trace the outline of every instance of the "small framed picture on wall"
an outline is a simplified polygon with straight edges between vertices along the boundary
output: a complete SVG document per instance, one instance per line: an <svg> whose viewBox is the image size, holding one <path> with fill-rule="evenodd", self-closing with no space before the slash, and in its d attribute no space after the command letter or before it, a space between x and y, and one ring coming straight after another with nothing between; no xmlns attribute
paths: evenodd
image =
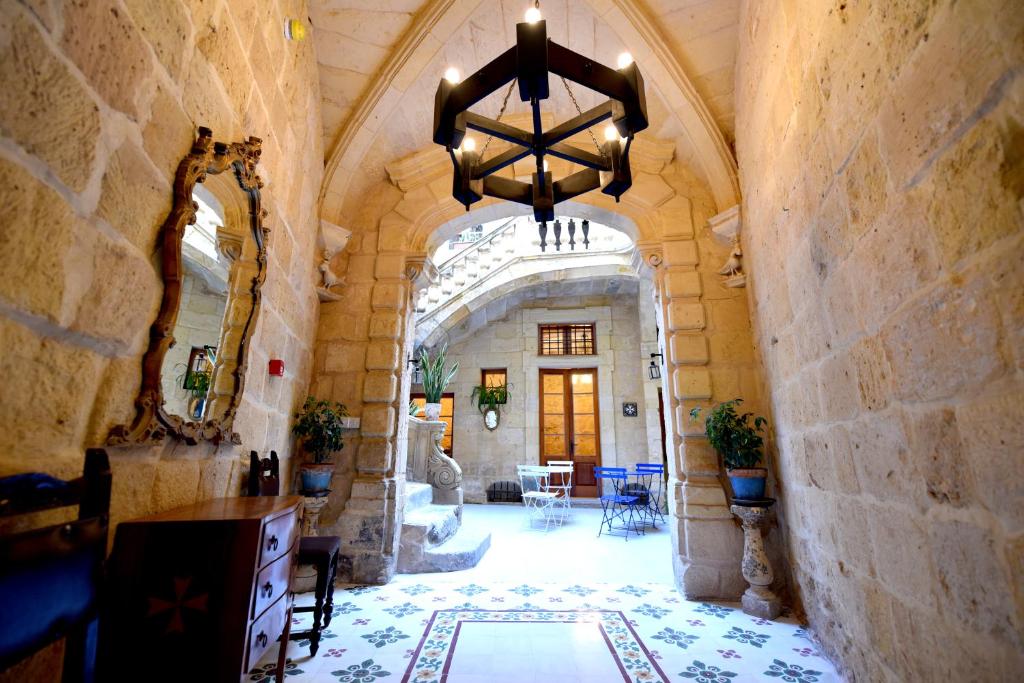
<svg viewBox="0 0 1024 683"><path fill-rule="evenodd" d="M638 417L638 404L635 402L623 402L622 407L622 412L624 416L629 417Z"/></svg>

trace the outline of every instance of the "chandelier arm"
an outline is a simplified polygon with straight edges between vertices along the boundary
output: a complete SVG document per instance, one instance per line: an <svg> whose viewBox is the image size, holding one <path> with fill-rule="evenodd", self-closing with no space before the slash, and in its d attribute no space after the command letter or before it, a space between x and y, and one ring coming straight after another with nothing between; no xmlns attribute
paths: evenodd
<svg viewBox="0 0 1024 683"><path fill-rule="evenodd" d="M607 101L566 121L549 130L544 136L544 144L549 146L565 140L583 130L591 127L612 116L614 103L611 101Z"/></svg>
<svg viewBox="0 0 1024 683"><path fill-rule="evenodd" d="M604 157L577 148L571 145L564 143L548 146L546 154L601 171L607 171L611 168L609 160Z"/></svg>
<svg viewBox="0 0 1024 683"><path fill-rule="evenodd" d="M629 134L622 137L628 137L647 128L649 124L647 117L643 80L635 62L620 70L614 70L549 40L548 45L549 71L622 103L624 110L623 120Z"/></svg>
<svg viewBox="0 0 1024 683"><path fill-rule="evenodd" d="M531 184L496 176L490 176L483 179L483 192L488 196L529 206L533 206L533 192Z"/></svg>
<svg viewBox="0 0 1024 683"><path fill-rule="evenodd" d="M457 118L473 105L516 78L517 68L517 47L513 46L463 81L455 86L444 79L440 81L435 95L434 142L441 145L458 147L461 142L464 131L458 131Z"/></svg>
<svg viewBox="0 0 1024 683"><path fill-rule="evenodd" d="M635 99L635 94L623 74L549 40L549 72L574 82L615 100L624 101Z"/></svg>
<svg viewBox="0 0 1024 683"><path fill-rule="evenodd" d="M579 195L590 192L600 187L600 173L596 170L588 168L577 172L553 183L554 189L554 199L556 204L573 198Z"/></svg>
<svg viewBox="0 0 1024 683"><path fill-rule="evenodd" d="M458 84L455 88L451 101L459 112L464 111L512 81L516 78L517 63L516 46L506 51Z"/></svg>
<svg viewBox="0 0 1024 683"><path fill-rule="evenodd" d="M536 173L537 179L540 184L538 188L534 188L542 195L547 194L547 174L543 166L544 160L545 150L542 145L543 135L543 126L541 118L540 103L539 99L533 98L531 102L532 116L534 132L533 137L533 151L536 162Z"/></svg>
<svg viewBox="0 0 1024 683"><path fill-rule="evenodd" d="M473 179L477 179L486 177L532 154L533 152L532 148L519 149L515 148L492 157L484 162L480 163L473 175Z"/></svg>
<svg viewBox="0 0 1024 683"><path fill-rule="evenodd" d="M533 148L533 134L527 131L475 113L467 111L464 115L466 127L479 131L517 145L529 148Z"/></svg>

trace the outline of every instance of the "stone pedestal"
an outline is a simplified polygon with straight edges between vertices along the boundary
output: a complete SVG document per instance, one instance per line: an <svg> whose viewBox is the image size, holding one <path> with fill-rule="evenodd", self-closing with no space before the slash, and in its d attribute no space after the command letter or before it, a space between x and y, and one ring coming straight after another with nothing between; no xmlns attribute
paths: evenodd
<svg viewBox="0 0 1024 683"><path fill-rule="evenodd" d="M761 506L731 505L731 512L741 520L744 533L744 550L741 568L743 576L750 585L741 598L743 611L750 615L766 619L774 619L782 612L781 600L769 589L774 577L770 562L765 551L761 531L770 514L770 507L775 501L770 501Z"/></svg>
<svg viewBox="0 0 1024 683"><path fill-rule="evenodd" d="M313 496L304 496L304 504L302 522L302 536L318 536L319 517L322 510L326 505L328 501L327 491L321 495Z"/></svg>

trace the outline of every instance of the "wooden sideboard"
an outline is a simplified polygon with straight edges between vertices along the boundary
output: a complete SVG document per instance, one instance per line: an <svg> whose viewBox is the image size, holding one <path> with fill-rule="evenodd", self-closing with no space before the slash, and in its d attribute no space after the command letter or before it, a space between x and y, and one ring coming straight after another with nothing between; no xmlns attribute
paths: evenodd
<svg viewBox="0 0 1024 683"><path fill-rule="evenodd" d="M302 500L301 496L214 499L119 524L109 565L109 579L100 636L100 680L242 681L266 651L280 638L286 644L290 627L292 603L289 587L294 571L301 526Z"/></svg>

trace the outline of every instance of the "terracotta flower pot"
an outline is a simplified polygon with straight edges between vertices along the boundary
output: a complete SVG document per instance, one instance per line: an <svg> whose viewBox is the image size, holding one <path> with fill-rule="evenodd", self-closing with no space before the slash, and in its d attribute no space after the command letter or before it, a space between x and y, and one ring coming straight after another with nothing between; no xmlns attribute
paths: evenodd
<svg viewBox="0 0 1024 683"><path fill-rule="evenodd" d="M735 498L746 500L759 500L765 497L767 470L763 468L728 469L728 475Z"/></svg>

